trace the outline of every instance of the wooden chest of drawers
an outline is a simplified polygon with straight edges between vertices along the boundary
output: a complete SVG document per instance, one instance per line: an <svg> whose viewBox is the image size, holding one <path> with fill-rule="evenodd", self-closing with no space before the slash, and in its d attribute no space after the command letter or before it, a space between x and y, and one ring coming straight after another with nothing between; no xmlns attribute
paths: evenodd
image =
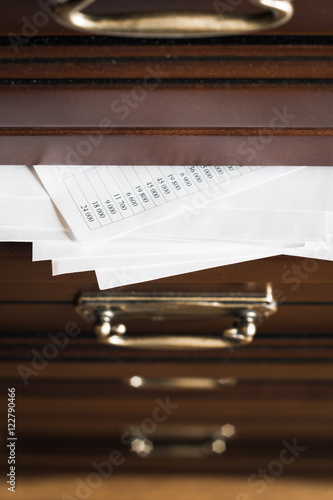
<svg viewBox="0 0 333 500"><path fill-rule="evenodd" d="M134 351L98 344L91 323L86 323L73 310L78 293L98 291L92 272L52 278L49 263L31 263L31 244L0 243L1 388L1 412L5 407L6 387L16 387L21 445L18 458L22 473L87 470L92 460L101 460L110 449L124 446L118 443L124 428L142 425L156 407L156 400L170 399L177 408L162 428L197 427L214 430L224 424L234 424L237 434L222 457L200 460L127 458L126 470L145 471L182 470L249 474L280 453L281 441L297 439L307 450L289 470L304 476L331 472L333 351L332 322L333 288L333 263L282 256L193 273L118 289L121 293L251 293L264 290L271 283L279 311L262 324L252 345L233 351ZM333 7L330 0L311 1L295 0L295 18L284 26L257 35L195 40L131 40L81 35L56 24L52 18L30 38L24 37L23 26L40 8L38 3L15 0L0 23L0 99L1 105L0 164L108 164L279 165L332 166L333 115L332 66ZM237 385L207 390L169 387L136 388L125 382L134 376L157 380L168 378L238 379ZM158 325L160 333L217 333L222 325L216 321L167 322ZM70 322L81 333L48 359L46 347ZM156 323L131 321L128 329L139 334L156 330ZM114 104L124 95L132 97L127 108L118 113ZM147 92L141 103L132 99L134 89ZM16 49L8 36L9 32L19 36L22 43ZM278 114L280 122L272 121Z"/></svg>

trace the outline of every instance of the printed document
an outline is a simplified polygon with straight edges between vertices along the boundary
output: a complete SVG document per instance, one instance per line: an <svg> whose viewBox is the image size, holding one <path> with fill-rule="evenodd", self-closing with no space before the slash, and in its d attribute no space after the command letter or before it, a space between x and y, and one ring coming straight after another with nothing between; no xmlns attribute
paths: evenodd
<svg viewBox="0 0 333 500"><path fill-rule="evenodd" d="M45 188L77 239L83 243L102 241L118 234L133 230L152 223L181 209L186 210L195 209L197 204L204 205L222 197L279 176L298 167L286 167L272 168L268 167L202 166L45 166L34 167Z"/></svg>

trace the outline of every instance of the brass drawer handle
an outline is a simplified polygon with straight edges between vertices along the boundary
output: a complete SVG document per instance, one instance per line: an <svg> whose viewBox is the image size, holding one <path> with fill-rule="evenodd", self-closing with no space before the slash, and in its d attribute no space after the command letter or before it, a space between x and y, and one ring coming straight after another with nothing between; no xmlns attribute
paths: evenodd
<svg viewBox="0 0 333 500"><path fill-rule="evenodd" d="M200 429L197 436L188 435L184 428L181 436L177 435L177 431L173 433L172 430L167 431L162 436L162 440L152 441L147 435L140 433L132 433L130 441L130 450L135 454L141 457L172 458L200 458L212 455L220 455L226 451L226 446L227 440L235 436L235 429L233 425L226 424L214 432L203 432L204 436L200 436Z"/></svg>
<svg viewBox="0 0 333 500"><path fill-rule="evenodd" d="M234 387L238 382L235 377L219 378L219 379L204 377L186 377L152 378L134 376L129 379L126 379L125 383L131 387L140 389L173 390L211 390L229 387Z"/></svg>
<svg viewBox="0 0 333 500"><path fill-rule="evenodd" d="M252 4L265 8L262 13L238 15L231 12L225 12L216 5L216 13L181 11L118 13L111 16L103 16L83 13L82 11L96 1L94 0L57 0L58 4L55 9L55 19L61 24L69 28L101 35L136 37L178 38L199 37L242 34L260 30L269 29L279 26L290 20L293 14L293 8L291 0L249 0Z"/></svg>
<svg viewBox="0 0 333 500"><path fill-rule="evenodd" d="M200 349L233 348L245 345L251 342L256 332L256 327L255 322L258 314L254 311L246 311L235 323L234 327L224 330L221 336L173 336L169 335L165 336L161 335L153 336L133 336L125 335L127 329L123 324L112 326L110 316L101 314L96 323L95 332L100 341L106 343L121 347L141 349L173 350L182 349L189 349L193 350Z"/></svg>
<svg viewBox="0 0 333 500"><path fill-rule="evenodd" d="M168 294L160 295L124 295L113 293L82 294L78 301L77 312L86 319L94 317L96 321L94 330L99 341L119 347L142 349L156 349L160 350L233 348L249 344L252 340L256 332L256 324L266 317L275 312L277 307L269 288L266 294L242 296L236 294L200 296ZM130 318L160 321L174 319L209 319L225 317L231 315L237 319L232 327L224 330L221 335L204 335L198 336L176 335L126 335L126 327L122 322L114 324L114 320Z"/></svg>

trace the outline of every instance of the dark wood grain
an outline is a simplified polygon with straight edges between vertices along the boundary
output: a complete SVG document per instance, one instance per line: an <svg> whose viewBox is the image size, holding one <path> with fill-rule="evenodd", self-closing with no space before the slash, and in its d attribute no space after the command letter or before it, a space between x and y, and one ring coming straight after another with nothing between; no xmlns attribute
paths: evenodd
<svg viewBox="0 0 333 500"><path fill-rule="evenodd" d="M257 152L252 160L248 154L240 154L238 149L246 145L247 137L242 136L217 135L187 136L164 133L147 136L143 130L143 134L129 137L121 134L106 135L98 148L91 147L87 141L87 137L79 135L58 136L56 131L46 135L42 134L35 136L30 134L29 129L25 129L22 134L8 134L6 130L0 137L0 163L6 165L24 164L33 165L40 164L44 165L55 164L86 164L155 165L253 165L282 166L332 166L332 135L315 136L311 134L302 136L276 136L269 147ZM86 147L84 156L74 152L82 148L82 141ZM90 130L85 130L84 134L90 136Z"/></svg>
<svg viewBox="0 0 333 500"><path fill-rule="evenodd" d="M78 380L73 379L69 385L65 380L53 379L40 379L36 377L27 388L23 388L17 378L10 378L6 381L0 379L0 386L1 394L6 394L7 386L14 387L20 387L20 399L27 401L32 398L41 400L53 398L57 399L61 398L65 401L72 399L74 394L77 399L126 399L131 400L134 406L142 400L152 400L156 398L169 395L172 399L176 397L184 402L195 399L212 404L216 401L224 402L244 400L269 401L273 400L296 399L304 401L312 401L314 405L317 400L333 400L333 382L314 380L310 381L280 380L269 379L263 380L257 379L240 380L233 386L221 387L217 389L177 389L172 386L149 388L135 388L130 386L125 379L117 378L96 381L83 377ZM257 422L249 421L248 426L255 426ZM331 424L333 430L333 423L327 419L327 424ZM246 424L246 418L244 418L243 426ZM214 414L210 418L214 420Z"/></svg>
<svg viewBox="0 0 333 500"><path fill-rule="evenodd" d="M183 128L189 136L199 129L203 135L227 135L230 128L230 135L252 135L256 129L257 133L273 134L277 128L276 135L291 135L293 130L299 130L301 135L314 135L316 130L321 129L327 130L327 134L332 134L333 93L331 84L319 81L294 83L286 82L261 83L248 81L231 83L205 78L206 82L163 82L150 91L146 91L140 82L98 82L89 81L81 83L59 81L48 84L44 80L28 83L17 82L14 86L6 85L0 86L0 93L2 110L1 123L4 133L12 134L17 127L19 133L25 129L32 129L34 135L46 130L55 134L61 129L64 133L76 135L78 127L87 133L94 131L103 135L128 135L133 128L132 134L144 135L147 128L149 135L168 134L175 128L174 135L178 135ZM129 105L120 102L125 94L129 99ZM141 101L136 100L136 95Z"/></svg>
<svg viewBox="0 0 333 500"><path fill-rule="evenodd" d="M290 380L313 381L333 380L333 366L331 361L318 363L310 360L306 363L302 364L296 361L282 359L268 362L263 359L250 363L245 363L241 358L226 362L223 356L218 359L200 357L200 359L191 361L190 358L178 359L176 363L172 358L165 360L160 358L155 360L149 358L145 360L136 355L135 359L127 359L119 362L119 358L111 360L100 360L93 362L84 362L68 361L64 363L48 363L47 368L40 371L35 375L36 378L45 380L56 379L70 381L88 378L95 383L102 379L106 380L123 377L127 378L135 375L151 377L167 377L174 376L195 377L199 376L220 378L233 376L239 379L273 380ZM18 359L12 360L8 359L0 363L0 378L5 380L15 378L17 385L23 386L23 382L18 371ZM33 355L30 351L29 358L25 358L22 364L31 362Z"/></svg>
<svg viewBox="0 0 333 500"><path fill-rule="evenodd" d="M154 71L160 71L163 78L186 79L266 79L270 80L279 79L333 79L333 51L330 38L324 39L322 44L314 45L303 45L281 44L277 38L275 45L254 44L255 40L246 45L228 45L220 43L204 46L188 44L177 46L169 46L164 44L139 46L103 45L82 47L71 44L51 47L30 45L21 47L17 56L9 45L1 45L0 36L0 79L25 79L30 80L32 76L36 79L75 79L137 79L152 78Z"/></svg>
<svg viewBox="0 0 333 500"><path fill-rule="evenodd" d="M52 18L31 37L24 39L18 47L13 47L8 36L9 29L20 36L25 19L32 19L41 7L36 3L16 0L0 25L0 99L1 112L0 129L0 164L148 164L160 164L315 165L330 166L332 161L333 110L332 91L332 6L329 0L322 0L315 5L310 1L295 1L296 17L284 27L262 35L187 41L130 40L81 36L58 26ZM184 7L213 9L213 3L200 2L184 2ZM117 2L111 6L105 2L111 11L124 7ZM124 97L131 100L130 105L119 103ZM136 4L129 2L125 9L137 8ZM239 10L246 10L249 6L242 3ZM276 113L288 118L277 119ZM95 7L103 9L103 1Z"/></svg>

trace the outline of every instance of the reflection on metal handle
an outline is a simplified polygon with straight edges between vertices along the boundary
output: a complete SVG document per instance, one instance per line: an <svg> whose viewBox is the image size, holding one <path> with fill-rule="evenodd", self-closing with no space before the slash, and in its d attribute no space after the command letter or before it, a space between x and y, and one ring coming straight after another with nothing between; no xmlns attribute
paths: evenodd
<svg viewBox="0 0 333 500"><path fill-rule="evenodd" d="M115 346L140 349L174 350L177 349L204 349L227 348L233 348L249 344L252 340L256 332L256 327L255 322L258 316L255 311L247 310L242 313L237 320L232 328L224 330L221 336L172 336L168 335L148 336L131 336L125 335L126 329L125 325L121 324L115 326L111 325L111 317L104 312L97 316L97 320L95 328L95 332L98 338L101 342L110 344Z"/></svg>
<svg viewBox="0 0 333 500"><path fill-rule="evenodd" d="M215 36L240 34L277 27L287 22L294 15L291 0L250 0L251 3L266 10L260 13L239 15L232 13L233 7L228 12L220 11L216 6L216 13L183 11L161 11L126 13L118 13L110 16L87 14L81 12L96 1L95 0L57 0L58 4L55 10L55 19L61 24L69 28L101 35L136 37L178 38Z"/></svg>
<svg viewBox="0 0 333 500"><path fill-rule="evenodd" d="M210 455L220 455L226 451L226 441L235 435L235 427L229 424L225 424L217 431L203 438L196 439L192 437L188 439L185 434L182 440L178 436L174 436L170 432L167 439L158 442L154 442L145 435L140 433L131 437L130 448L132 452L141 457L153 456L159 458L201 458Z"/></svg>

